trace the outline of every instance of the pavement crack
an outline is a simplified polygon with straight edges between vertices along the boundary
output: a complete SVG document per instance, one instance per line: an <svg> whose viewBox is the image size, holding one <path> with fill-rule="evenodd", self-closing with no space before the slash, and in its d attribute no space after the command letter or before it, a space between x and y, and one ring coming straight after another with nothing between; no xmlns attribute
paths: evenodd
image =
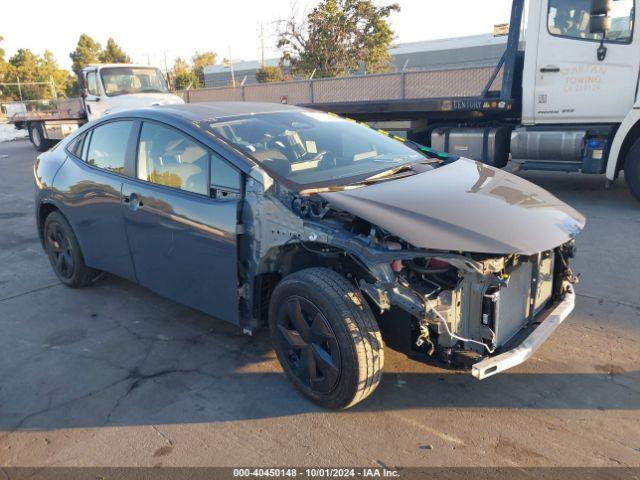
<svg viewBox="0 0 640 480"><path fill-rule="evenodd" d="M72 404L78 401L100 393L127 380L129 376L118 380L117 380L97 389L82 395L57 404L53 405L50 397L46 408L31 413L23 417L2 436L0 437L0 441L4 440L7 437L13 432L19 429L32 418L37 416Z"/></svg>
<svg viewBox="0 0 640 480"><path fill-rule="evenodd" d="M624 306L638 310L640 310L640 306L632 303L614 299L601 297L582 293L575 293L579 297L587 298L604 302L610 302L614 303L618 305Z"/></svg>
<svg viewBox="0 0 640 480"><path fill-rule="evenodd" d="M33 293L48 289L57 286L62 285L62 283L58 282L56 283L47 285L39 287L23 292L6 297L0 299L0 303L7 301L27 295Z"/></svg>
<svg viewBox="0 0 640 480"><path fill-rule="evenodd" d="M161 437L167 442L169 446L173 446L174 444L173 440L160 430L154 425L152 425L152 429Z"/></svg>
<svg viewBox="0 0 640 480"><path fill-rule="evenodd" d="M167 375L177 373L198 373L202 375L206 375L196 369L165 369L149 374L142 374L136 366L134 369L130 370L129 375L121 381L133 381L125 393L118 398L106 417L105 424L111 423L111 417L119 407L124 400L135 390L146 381L151 380Z"/></svg>

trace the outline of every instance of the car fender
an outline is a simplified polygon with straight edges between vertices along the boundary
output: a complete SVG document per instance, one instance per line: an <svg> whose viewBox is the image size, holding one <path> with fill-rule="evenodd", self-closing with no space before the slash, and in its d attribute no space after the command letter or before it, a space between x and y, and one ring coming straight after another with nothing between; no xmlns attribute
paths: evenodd
<svg viewBox="0 0 640 480"><path fill-rule="evenodd" d="M628 113L621 124L616 133L612 143L610 153L608 157L606 172L606 178L611 181L615 180L617 173L620 169L618 167L620 161L624 161L624 159L619 159L622 150L629 133L640 121L640 102L639 100Z"/></svg>

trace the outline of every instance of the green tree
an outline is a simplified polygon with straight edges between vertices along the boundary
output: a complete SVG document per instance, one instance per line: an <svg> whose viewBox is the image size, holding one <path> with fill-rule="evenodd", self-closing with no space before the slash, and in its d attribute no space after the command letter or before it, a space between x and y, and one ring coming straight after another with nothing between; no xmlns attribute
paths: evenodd
<svg viewBox="0 0 640 480"><path fill-rule="evenodd" d="M198 81L198 87L203 87L205 84L204 71L204 67L216 64L217 57L217 53L209 51L201 53L196 51L192 58L193 71L197 77Z"/></svg>
<svg viewBox="0 0 640 480"><path fill-rule="evenodd" d="M174 90L183 90L196 88L198 84L198 76L187 62L179 57L174 61L174 65L171 71L171 78Z"/></svg>
<svg viewBox="0 0 640 480"><path fill-rule="evenodd" d="M0 82L4 82L5 80L5 76L7 68L5 58L4 59L5 51L0 46ZM2 98L6 96L2 87L0 87L0 98ZM4 39L0 34L0 41L1 43Z"/></svg>
<svg viewBox="0 0 640 480"><path fill-rule="evenodd" d="M73 75L67 70L59 67L52 52L47 50L39 59L39 75L44 81L53 80L56 96L72 96L76 94L77 84Z"/></svg>
<svg viewBox="0 0 640 480"><path fill-rule="evenodd" d="M82 34L79 39L75 50L70 55L72 62L72 70L78 75L82 67L90 64L99 63L102 50L101 45L88 35Z"/></svg>
<svg viewBox="0 0 640 480"><path fill-rule="evenodd" d="M276 66L264 66L256 71L256 78L259 83L267 83L280 82L284 80L284 76L283 72L281 68Z"/></svg>
<svg viewBox="0 0 640 480"><path fill-rule="evenodd" d="M99 59L101 63L132 63L130 58L115 41L113 38L109 38L107 42L106 46L103 51L99 55Z"/></svg>
<svg viewBox="0 0 640 480"><path fill-rule="evenodd" d="M282 64L289 63L294 74L308 75L315 70L318 77L327 77L348 75L363 66L367 73L378 73L388 71L391 66L391 60L388 50L394 35L387 20L391 13L401 11L398 3L378 7L369 0L322 0L320 4L309 13L301 25L293 19L282 22L277 46L282 50Z"/></svg>
<svg viewBox="0 0 640 480"><path fill-rule="evenodd" d="M9 60L5 65L5 81L14 82L20 81L21 85L20 90L16 85L8 86L4 89L4 96L14 99L22 98L31 100L40 99L50 99L55 97L69 95L72 87L75 83L71 73L59 67L51 51L45 51L41 57L28 49L19 49Z"/></svg>
<svg viewBox="0 0 640 480"><path fill-rule="evenodd" d="M23 99L52 98L51 90L43 85L30 85L28 83L42 81L39 76L38 67L39 59L30 49L19 49L13 56L9 58L8 64L7 75L9 81L14 82L18 81L23 84L19 90L17 86L12 86L8 88L14 98L19 98L21 92Z"/></svg>

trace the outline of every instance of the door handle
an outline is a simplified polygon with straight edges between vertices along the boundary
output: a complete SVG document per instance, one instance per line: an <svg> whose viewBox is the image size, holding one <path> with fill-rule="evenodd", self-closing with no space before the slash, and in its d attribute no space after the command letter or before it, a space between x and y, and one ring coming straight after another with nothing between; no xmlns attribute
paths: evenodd
<svg viewBox="0 0 640 480"><path fill-rule="evenodd" d="M544 67L540 68L540 72L543 73L558 73L560 72L560 68L555 66L546 66L548 67Z"/></svg>

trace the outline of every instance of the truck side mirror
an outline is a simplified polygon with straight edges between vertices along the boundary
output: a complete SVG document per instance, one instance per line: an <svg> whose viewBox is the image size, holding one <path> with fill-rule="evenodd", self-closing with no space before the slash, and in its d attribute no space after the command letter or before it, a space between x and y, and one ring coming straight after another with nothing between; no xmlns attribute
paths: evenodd
<svg viewBox="0 0 640 480"><path fill-rule="evenodd" d="M599 61L604 61L607 53L607 49L604 44L607 32L611 31L612 20L609 14L612 8L612 0L591 0L591 8L589 24L589 32L594 35L598 34L601 35L600 45L597 50L597 57Z"/></svg>
<svg viewBox="0 0 640 480"><path fill-rule="evenodd" d="M589 30L591 34L600 34L604 37L611 29L612 20L611 17L603 15L595 16L591 15L589 23Z"/></svg>
<svg viewBox="0 0 640 480"><path fill-rule="evenodd" d="M592 16L608 15L612 9L612 0L592 0L591 3L590 15Z"/></svg>
<svg viewBox="0 0 640 480"><path fill-rule="evenodd" d="M80 92L80 94L82 98L86 98L88 96L88 92L87 88L83 87L81 87Z"/></svg>

